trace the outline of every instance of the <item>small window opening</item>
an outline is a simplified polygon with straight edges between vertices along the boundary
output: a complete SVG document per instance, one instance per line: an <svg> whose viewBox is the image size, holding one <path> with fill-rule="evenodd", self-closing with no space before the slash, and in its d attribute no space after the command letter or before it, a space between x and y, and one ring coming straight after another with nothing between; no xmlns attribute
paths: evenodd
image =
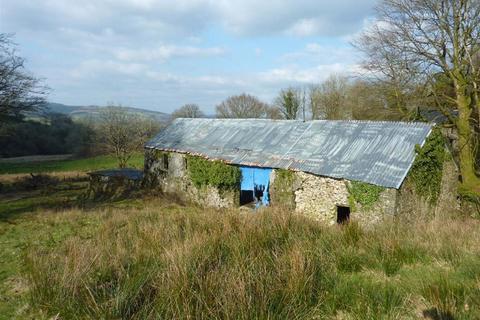
<svg viewBox="0 0 480 320"><path fill-rule="evenodd" d="M168 155L169 154L164 154L163 157L163 168L166 170L168 170L168 164L169 166L168 160L169 162Z"/></svg>
<svg viewBox="0 0 480 320"><path fill-rule="evenodd" d="M188 169L188 162L186 156L184 159L184 168L187 169Z"/></svg>
<svg viewBox="0 0 480 320"><path fill-rule="evenodd" d="M342 224L346 223L349 221L350 217L350 207L342 206L337 206L337 223Z"/></svg>

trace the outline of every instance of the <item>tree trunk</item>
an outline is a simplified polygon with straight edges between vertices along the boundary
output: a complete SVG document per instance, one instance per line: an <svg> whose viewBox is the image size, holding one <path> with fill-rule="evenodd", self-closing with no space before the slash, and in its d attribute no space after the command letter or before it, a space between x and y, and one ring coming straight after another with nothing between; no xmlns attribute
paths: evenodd
<svg viewBox="0 0 480 320"><path fill-rule="evenodd" d="M466 86L457 83L455 86L456 88L456 96L458 111L459 113L456 125L458 131L459 139L458 147L459 149L459 157L460 171L462 179L461 184L461 191L480 196L480 177L476 176L475 167L474 142L474 128L471 127L472 105L471 97L468 96Z"/></svg>

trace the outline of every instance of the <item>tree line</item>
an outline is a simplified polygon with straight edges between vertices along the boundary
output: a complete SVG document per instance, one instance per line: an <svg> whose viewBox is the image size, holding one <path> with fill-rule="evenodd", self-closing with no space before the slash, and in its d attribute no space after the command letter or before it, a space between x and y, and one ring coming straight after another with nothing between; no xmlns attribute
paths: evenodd
<svg viewBox="0 0 480 320"><path fill-rule="evenodd" d="M332 74L324 81L318 84L285 88L280 90L276 98L270 103L265 102L253 95L245 93L228 97L215 107L215 118L255 118L299 120L411 120L418 116L420 106L424 109L425 105L410 106L410 112L404 114L391 98L390 93L385 87L369 80L349 77L339 74ZM197 118L206 117L199 106L194 104L188 104L171 113L173 118Z"/></svg>
<svg viewBox="0 0 480 320"><path fill-rule="evenodd" d="M25 119L21 121L11 121L2 124L0 136L0 157L12 157L36 155L71 154L78 157L92 156L106 154L112 154L118 159L119 167L125 167L134 152L140 152L147 140L155 135L161 129L161 123L141 115L126 111L122 106L112 105L103 108L96 120L72 120L68 115L52 113L48 113L33 119Z"/></svg>

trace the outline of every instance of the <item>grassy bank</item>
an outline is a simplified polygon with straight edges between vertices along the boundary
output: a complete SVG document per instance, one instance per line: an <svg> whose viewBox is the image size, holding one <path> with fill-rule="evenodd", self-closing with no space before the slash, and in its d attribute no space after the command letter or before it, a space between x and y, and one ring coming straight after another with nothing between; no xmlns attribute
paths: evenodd
<svg viewBox="0 0 480 320"><path fill-rule="evenodd" d="M259 214L240 214L236 211L207 211L191 207L182 207L156 200L142 205L140 209L105 209L88 213L98 216L98 228L93 234L89 228L85 234L80 230L55 246L33 245L26 251L24 275L29 288L28 295L32 309L46 316L58 315L61 319L196 319L227 318L244 319L261 318L284 319L413 319L423 318L444 319L480 319L480 222L473 220L436 221L414 225L387 223L367 230L354 224L343 227L330 227L278 210L272 210ZM65 211L60 218L74 221L79 218L78 211ZM60 215L51 213L48 219L57 220Z"/></svg>
<svg viewBox="0 0 480 320"><path fill-rule="evenodd" d="M117 160L112 156L99 156L88 158L68 160L34 162L24 163L26 162L18 163L0 163L0 174L10 174L33 173L61 172L74 171L78 171L82 172L102 169L113 168L117 167ZM133 167L142 168L143 166L143 154L139 153L134 155L129 162L129 166Z"/></svg>

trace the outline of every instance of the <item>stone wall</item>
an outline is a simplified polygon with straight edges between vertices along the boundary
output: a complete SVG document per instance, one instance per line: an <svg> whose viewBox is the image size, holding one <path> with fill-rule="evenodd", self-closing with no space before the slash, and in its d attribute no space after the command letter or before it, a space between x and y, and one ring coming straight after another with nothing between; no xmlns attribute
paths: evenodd
<svg viewBox="0 0 480 320"><path fill-rule="evenodd" d="M349 198L349 193L346 182L342 180L318 176L311 174L278 169L273 169L270 178L270 196L272 206L283 206L295 211L332 224L337 221L337 206L351 207L351 219L367 223L379 220L386 215L391 215L395 214L397 192L394 188L383 191L377 203L367 210L357 203L352 207ZM191 182L187 168L188 164L185 155L177 153L165 153L153 150L147 150L145 158L145 181L152 187L158 187L162 192L174 194L184 200L191 201L206 207L233 207L238 206L239 198L239 191L222 190L209 186L198 188ZM163 160L164 153L168 155L168 166L166 169Z"/></svg>
<svg viewBox="0 0 480 320"><path fill-rule="evenodd" d="M87 190L84 195L85 198L94 199L118 199L123 198L129 196L133 192L141 187L141 180L133 180L126 177L116 176L112 177L96 175L89 175L89 185Z"/></svg>
<svg viewBox="0 0 480 320"><path fill-rule="evenodd" d="M239 200L239 191L223 190L210 186L197 187L192 183L187 170L188 163L185 155L173 152L164 152L147 149L145 153L145 184L151 188L157 188L162 192L168 194L173 194L177 197L185 201L193 202L206 207L214 207L218 208L233 207L237 205ZM164 155L168 157L168 166L164 162Z"/></svg>
<svg viewBox="0 0 480 320"><path fill-rule="evenodd" d="M349 206L348 201L348 191L344 181L323 177L316 176L311 174L301 172L297 172L296 174L300 182L300 186L295 192L296 211L300 212L330 223L335 223L337 219L337 215L336 212L337 206Z"/></svg>
<svg viewBox="0 0 480 320"><path fill-rule="evenodd" d="M296 173L292 171L280 169L275 169L271 171L270 180L270 198L272 205L284 207L291 210L295 210L296 205L295 198L295 191L300 188L301 182Z"/></svg>
<svg viewBox="0 0 480 320"><path fill-rule="evenodd" d="M301 213L332 224L336 223L337 217L337 206L341 206L350 207L351 211L350 218L363 223L370 223L381 219L386 216L393 216L396 210L397 190L393 189L386 189L381 193L377 202L370 208L363 208L360 204L356 203L352 206L346 181L332 178L322 177L307 173L289 171L288 175L282 170L273 170L271 178L271 193L272 205L279 205L294 209L297 213Z"/></svg>

